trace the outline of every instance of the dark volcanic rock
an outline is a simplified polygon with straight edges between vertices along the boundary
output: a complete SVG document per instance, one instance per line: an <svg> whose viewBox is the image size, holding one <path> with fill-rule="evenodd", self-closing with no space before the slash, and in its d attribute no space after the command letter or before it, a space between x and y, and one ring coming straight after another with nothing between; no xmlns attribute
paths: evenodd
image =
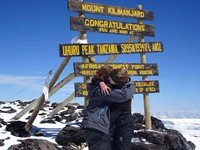
<svg viewBox="0 0 200 150"><path fill-rule="evenodd" d="M135 126L135 130L141 130L139 131L134 133L133 136L134 137L145 140L146 141L151 144L147 144L143 142L138 142L132 143L132 150L193 150L195 149L195 145L191 142L186 140L180 132L175 130L167 129L165 127L161 120L158 119L154 117L151 117L152 123L152 129L154 130L144 130L145 127L144 116L138 113L134 113L133 115L133 119L135 123L134 126Z"/></svg>
<svg viewBox="0 0 200 150"><path fill-rule="evenodd" d="M56 124L56 122L51 118L47 118L43 120L39 123L43 123L41 124L45 123Z"/></svg>
<svg viewBox="0 0 200 150"><path fill-rule="evenodd" d="M80 128L69 126L67 126L63 128L59 133L56 138L56 141L58 144L67 146L70 143L74 143L78 145L79 145L84 142L85 142L84 134L82 130Z"/></svg>
<svg viewBox="0 0 200 150"><path fill-rule="evenodd" d="M58 103L53 103L52 102L51 107L55 108L60 104Z"/></svg>
<svg viewBox="0 0 200 150"><path fill-rule="evenodd" d="M132 150L160 150L158 149L165 150L193 150L195 149L195 145L193 143L189 142L183 137L181 133L175 130L166 130L166 132L162 132L150 130L146 130L148 131L140 131L136 133L138 138L140 139L144 139L148 142L152 144L151 145L143 143L144 142L133 143L132 146L133 147Z"/></svg>
<svg viewBox="0 0 200 150"><path fill-rule="evenodd" d="M7 125L7 122L4 121L4 119L0 118L0 123L0 127L3 127L1 125Z"/></svg>
<svg viewBox="0 0 200 150"><path fill-rule="evenodd" d="M63 146L62 149L63 150L83 150L83 148L87 147L83 145L84 146L79 146L73 143L68 143L68 145L67 146Z"/></svg>
<svg viewBox="0 0 200 150"><path fill-rule="evenodd" d="M19 137L29 137L30 135L30 133L26 131L24 127L25 127L26 123L27 122L16 121L12 121L11 123L6 126L6 130L11 132L12 135Z"/></svg>
<svg viewBox="0 0 200 150"><path fill-rule="evenodd" d="M67 114L71 114L74 113L76 108L73 106L68 106L68 109L64 111L63 111L59 114L62 116Z"/></svg>
<svg viewBox="0 0 200 150"><path fill-rule="evenodd" d="M6 110L0 110L1 113L15 113L16 111L16 110L9 106L5 106L1 108L4 109L10 109L5 111Z"/></svg>
<svg viewBox="0 0 200 150"><path fill-rule="evenodd" d="M42 112L44 113L40 113L37 115L43 116L47 114L48 113Z"/></svg>
<svg viewBox="0 0 200 150"><path fill-rule="evenodd" d="M145 128L145 124L144 115L142 115L138 113L134 113L133 115L134 125L135 130L145 129L143 128ZM161 120L158 119L152 116L151 115L152 127L153 130L157 130L161 131L166 129L164 125Z"/></svg>
<svg viewBox="0 0 200 150"><path fill-rule="evenodd" d="M1 101L0 100L0 105L5 104L5 102Z"/></svg>
<svg viewBox="0 0 200 150"><path fill-rule="evenodd" d="M25 106L29 104L29 102L24 102L20 100L15 101L19 103L17 106Z"/></svg>
<svg viewBox="0 0 200 150"><path fill-rule="evenodd" d="M153 144L145 144L142 142L135 142L137 143L132 143L132 145L131 150L168 150L170 149L161 148L163 147Z"/></svg>
<svg viewBox="0 0 200 150"><path fill-rule="evenodd" d="M0 146L4 146L4 139L0 139Z"/></svg>
<svg viewBox="0 0 200 150"><path fill-rule="evenodd" d="M170 129L168 129L167 132L168 133L165 139L165 143L168 144L169 144L170 148L176 150L174 149L178 150L182 149L187 150L194 150L196 146L191 142L188 142L179 131Z"/></svg>
<svg viewBox="0 0 200 150"><path fill-rule="evenodd" d="M76 113L72 113L74 114L70 114L69 116L63 116L63 119L66 119L66 122L68 122L76 120L78 118L78 114Z"/></svg>
<svg viewBox="0 0 200 150"><path fill-rule="evenodd" d="M84 106L80 105L75 108L77 109L84 109L86 107Z"/></svg>
<svg viewBox="0 0 200 150"><path fill-rule="evenodd" d="M21 144L13 145L8 148L8 150L23 150L21 149L26 150L61 150L57 145L46 140L38 139L28 139L24 140L18 140L22 143Z"/></svg>
<svg viewBox="0 0 200 150"><path fill-rule="evenodd" d="M55 120L56 121L60 122L64 119L62 117L58 115L54 115L53 117Z"/></svg>

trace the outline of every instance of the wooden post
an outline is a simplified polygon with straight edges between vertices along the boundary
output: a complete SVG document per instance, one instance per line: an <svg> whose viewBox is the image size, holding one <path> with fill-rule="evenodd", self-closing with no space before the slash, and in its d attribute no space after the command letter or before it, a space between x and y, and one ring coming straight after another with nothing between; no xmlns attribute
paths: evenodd
<svg viewBox="0 0 200 150"><path fill-rule="evenodd" d="M29 131L30 127L31 129L32 124L37 116L37 115L39 112L39 111L42 107L45 101L44 94L42 94L39 99L38 103L31 116L27 123L26 122L25 129L27 131ZM50 92L52 88L56 82L63 70L69 61L70 59L70 57L66 57L61 64L57 70L49 84L49 90Z"/></svg>
<svg viewBox="0 0 200 150"><path fill-rule="evenodd" d="M72 100L75 98L75 92L74 92L60 104L51 112L47 115L50 116L54 116L52 115L56 114L63 108Z"/></svg>
<svg viewBox="0 0 200 150"><path fill-rule="evenodd" d="M85 31L80 31L80 39L83 40L87 39L87 37L85 36L87 36ZM89 61L89 57L87 56L82 56L82 62L87 63L91 62ZM85 97L84 100L84 102L85 108L88 104L89 100ZM80 12L79 13L79 17L84 17L84 13ZM85 83L88 79L89 81L89 77L84 77L84 81ZM81 2L83 2L83 0L78 0Z"/></svg>
<svg viewBox="0 0 200 150"><path fill-rule="evenodd" d="M145 119L145 125L146 123L145 129L152 129L151 119L150 110L149 97L149 93L144 93L143 96L144 105ZM141 59L141 63L146 63L146 55L145 53L141 53L140 55ZM141 37L139 37L139 42L144 42L144 37L139 36ZM142 80L148 80L148 77L146 76L142 76ZM144 24L142 22L142 20L138 19L138 23L140 24ZM142 5L138 5L138 9L142 10Z"/></svg>

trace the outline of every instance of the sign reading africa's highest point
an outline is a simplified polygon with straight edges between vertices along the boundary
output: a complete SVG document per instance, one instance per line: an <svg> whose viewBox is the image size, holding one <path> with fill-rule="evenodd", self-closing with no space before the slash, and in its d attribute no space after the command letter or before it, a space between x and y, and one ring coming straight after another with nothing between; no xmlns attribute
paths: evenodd
<svg viewBox="0 0 200 150"><path fill-rule="evenodd" d="M108 33L119 34L127 35L144 36L154 36L154 27L150 25L140 24L127 22L123 22L108 20L98 19L79 17L72 17L71 15L70 20L70 26L71 30L85 31L94 32Z"/></svg>
<svg viewBox="0 0 200 150"><path fill-rule="evenodd" d="M113 69L117 69L124 68L128 70L128 74L131 76L135 76L150 75L158 75L158 65L156 64L149 64L131 63L97 63L83 63L75 62L74 65L74 75L77 76L94 76L99 69L105 65L111 66Z"/></svg>

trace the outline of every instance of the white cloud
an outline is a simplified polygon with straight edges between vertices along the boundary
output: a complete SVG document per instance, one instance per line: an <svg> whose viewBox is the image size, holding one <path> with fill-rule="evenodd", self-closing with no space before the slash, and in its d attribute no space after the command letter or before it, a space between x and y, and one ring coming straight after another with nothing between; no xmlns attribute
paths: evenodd
<svg viewBox="0 0 200 150"><path fill-rule="evenodd" d="M0 84L11 85L11 86L24 87L30 88L32 89L41 88L42 85L43 87L44 82L46 77L38 76L18 76L10 75L0 74Z"/></svg>

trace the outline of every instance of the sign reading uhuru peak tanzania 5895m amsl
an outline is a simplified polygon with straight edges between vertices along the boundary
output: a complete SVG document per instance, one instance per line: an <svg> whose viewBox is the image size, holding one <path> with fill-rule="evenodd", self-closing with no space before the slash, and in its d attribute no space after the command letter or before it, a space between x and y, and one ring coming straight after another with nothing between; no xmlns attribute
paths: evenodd
<svg viewBox="0 0 200 150"><path fill-rule="evenodd" d="M162 42L144 42L142 43L102 43L84 44L60 44L60 55L61 57L72 56L77 56L96 55L102 55L119 54L142 53L163 52L163 46Z"/></svg>

